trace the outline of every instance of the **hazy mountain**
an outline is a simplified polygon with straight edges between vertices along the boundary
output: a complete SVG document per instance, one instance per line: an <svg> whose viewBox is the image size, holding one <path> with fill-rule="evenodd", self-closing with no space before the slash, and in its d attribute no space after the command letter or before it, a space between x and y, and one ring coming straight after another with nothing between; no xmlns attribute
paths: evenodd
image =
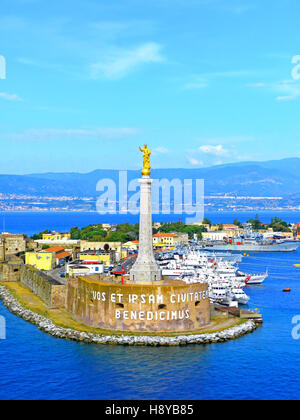
<svg viewBox="0 0 300 420"><path fill-rule="evenodd" d="M152 171L152 178L166 178L170 180L175 178L184 179L205 179L205 194L230 193L241 195L270 196L283 196L300 195L300 157L276 161L258 162L244 162L215 166L206 168L184 169L157 169ZM96 185L99 180L107 178L117 181L119 176L119 170L103 170L99 169L86 174L76 173L51 173L24 175L0 175L0 192L5 193L46 196L47 195L64 196L97 196ZM128 180L140 177L140 171L128 171Z"/></svg>

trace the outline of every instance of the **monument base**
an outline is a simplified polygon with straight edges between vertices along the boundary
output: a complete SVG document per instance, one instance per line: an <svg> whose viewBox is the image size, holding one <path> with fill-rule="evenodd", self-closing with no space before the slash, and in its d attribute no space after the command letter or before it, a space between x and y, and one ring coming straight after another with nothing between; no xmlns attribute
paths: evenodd
<svg viewBox="0 0 300 420"><path fill-rule="evenodd" d="M154 282L161 281L162 279L161 270L159 269L158 268L156 263L149 263L143 264L139 263L134 266L131 270L130 275L130 279L131 281L136 283L145 282Z"/></svg>
<svg viewBox="0 0 300 420"><path fill-rule="evenodd" d="M129 332L187 332L196 331L210 323L210 303L207 284L199 283L188 285L181 281L164 281L152 283L148 281L139 284L128 282L124 284L101 281L95 279L83 277L69 280L68 287L67 310L75 316L80 322L93 327L111 330Z"/></svg>

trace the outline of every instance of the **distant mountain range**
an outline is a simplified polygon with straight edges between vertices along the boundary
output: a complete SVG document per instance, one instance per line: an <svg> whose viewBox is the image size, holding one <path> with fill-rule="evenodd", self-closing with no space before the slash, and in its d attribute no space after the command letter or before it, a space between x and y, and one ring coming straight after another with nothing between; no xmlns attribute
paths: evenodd
<svg viewBox="0 0 300 420"><path fill-rule="evenodd" d="M155 178L166 178L170 180L175 178L184 179L205 179L205 195L222 194L236 194L242 196L281 196L287 198L300 198L300 158L291 158L276 161L258 162L243 162L203 168L187 169L153 169L151 176ZM99 169L86 174L76 173L52 173L21 175L0 175L0 194L18 194L40 196L58 196L97 197L96 185L99 180L107 178L117 181L119 176L119 170L105 170ZM128 171L128 180L140 177L140 171Z"/></svg>

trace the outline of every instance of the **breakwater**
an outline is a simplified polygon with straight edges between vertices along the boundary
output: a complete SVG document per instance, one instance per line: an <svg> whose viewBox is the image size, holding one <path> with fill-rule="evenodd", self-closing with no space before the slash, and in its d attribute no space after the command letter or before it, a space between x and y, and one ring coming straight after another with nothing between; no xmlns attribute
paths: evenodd
<svg viewBox="0 0 300 420"><path fill-rule="evenodd" d="M53 337L88 343L101 344L141 345L152 346L168 346L194 344L200 344L217 343L232 340L252 332L258 327L254 321L250 320L241 324L224 330L220 332L203 334L180 335L172 337L163 336L131 335L100 335L77 331L72 329L64 328L56 325L49 319L23 307L5 286L0 285L0 298L5 306L14 314L31 323L37 325L40 330L53 336Z"/></svg>

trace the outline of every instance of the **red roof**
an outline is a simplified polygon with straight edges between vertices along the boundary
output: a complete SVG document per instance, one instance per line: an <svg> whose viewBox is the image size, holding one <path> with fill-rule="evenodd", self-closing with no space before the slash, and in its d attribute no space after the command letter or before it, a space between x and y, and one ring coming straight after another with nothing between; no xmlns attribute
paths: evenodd
<svg viewBox="0 0 300 420"><path fill-rule="evenodd" d="M48 252L53 252L57 253L65 250L65 248L60 246L54 246L49 248L48 248L43 251Z"/></svg>
<svg viewBox="0 0 300 420"><path fill-rule="evenodd" d="M153 237L177 237L177 235L169 233L156 233L158 234L154 234Z"/></svg>
<svg viewBox="0 0 300 420"><path fill-rule="evenodd" d="M98 262L99 261L90 261L86 260L88 261L82 261L81 260L80 265L87 265L85 264L94 265L99 265L103 264Z"/></svg>
<svg viewBox="0 0 300 420"><path fill-rule="evenodd" d="M65 258L70 256L71 254L69 252L65 251L64 252L58 253L56 254L56 258L59 259Z"/></svg>

